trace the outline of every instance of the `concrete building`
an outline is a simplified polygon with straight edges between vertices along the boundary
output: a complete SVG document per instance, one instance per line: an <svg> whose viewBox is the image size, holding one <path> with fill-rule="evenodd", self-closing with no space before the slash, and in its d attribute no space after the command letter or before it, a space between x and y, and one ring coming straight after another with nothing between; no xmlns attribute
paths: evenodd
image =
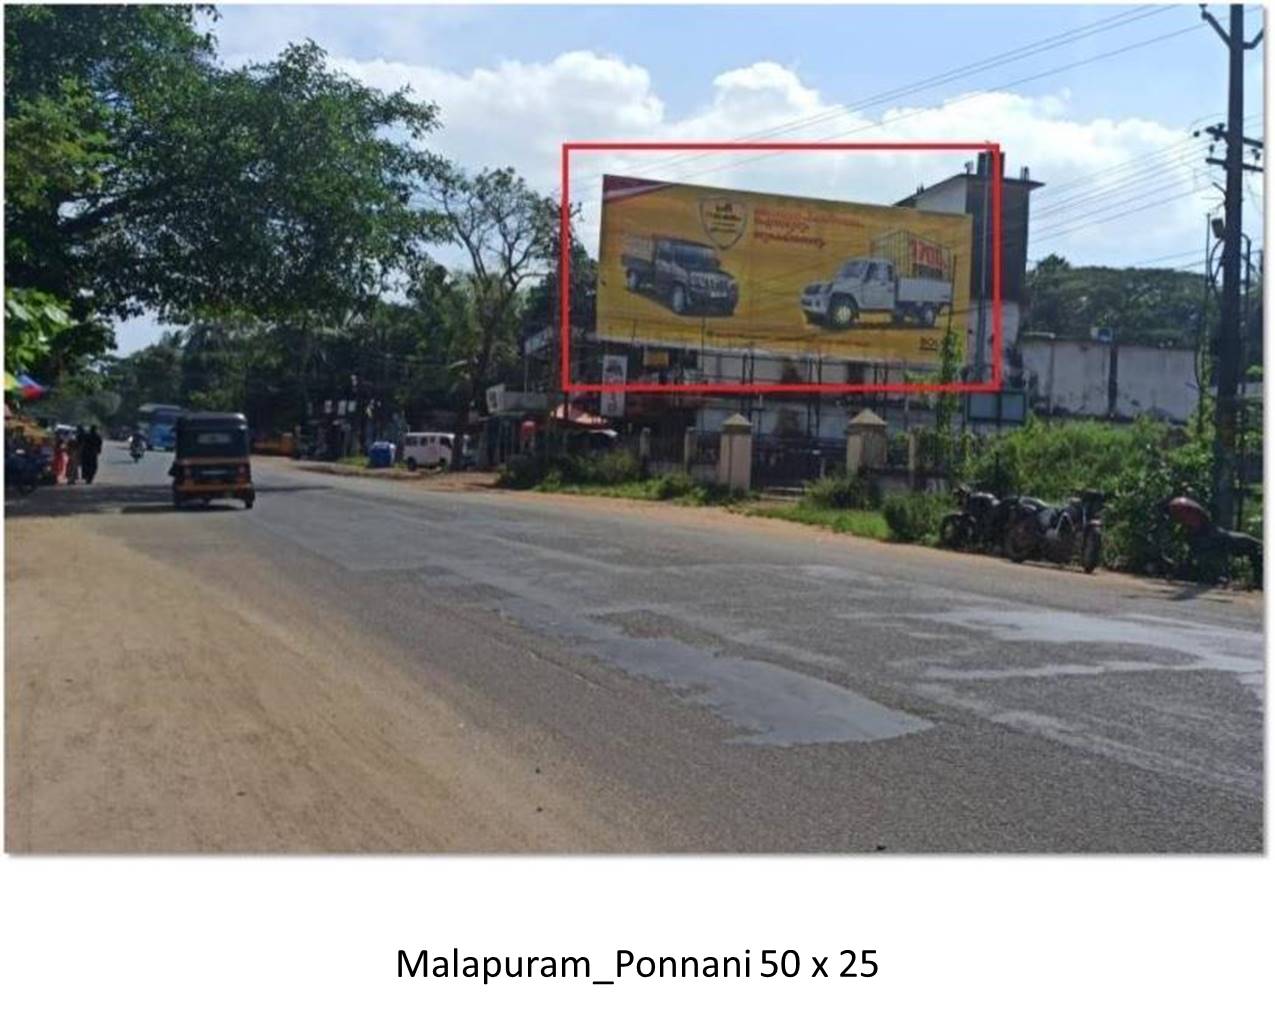
<svg viewBox="0 0 1275 1013"><path fill-rule="evenodd" d="M966 213L972 215L974 240L970 277L971 325L967 340L966 361L975 367L970 379L991 377L992 299L992 254L990 157L984 152L976 161L966 163L964 172L951 176L935 185L918 187L916 193L897 202L897 206L949 213ZM1016 346L1023 306L1026 300L1026 265L1031 193L1044 184L1030 179L1029 167L1022 167L1017 177L1002 177L1001 247L1003 355ZM1013 380L1006 361L1006 377Z"/></svg>

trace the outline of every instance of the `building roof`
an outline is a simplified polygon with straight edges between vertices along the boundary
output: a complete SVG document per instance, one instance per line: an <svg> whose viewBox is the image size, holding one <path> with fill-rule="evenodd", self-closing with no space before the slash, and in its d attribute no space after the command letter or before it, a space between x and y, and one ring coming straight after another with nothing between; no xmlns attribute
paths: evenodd
<svg viewBox="0 0 1275 1013"><path fill-rule="evenodd" d="M915 193L896 201L895 206L900 207L911 207L915 205L918 197L950 185L984 178L974 171L966 171L946 178L930 186L924 186ZM1003 185L1011 189L1016 188L1030 191L1045 185L1042 181L1006 176L1002 176Z"/></svg>

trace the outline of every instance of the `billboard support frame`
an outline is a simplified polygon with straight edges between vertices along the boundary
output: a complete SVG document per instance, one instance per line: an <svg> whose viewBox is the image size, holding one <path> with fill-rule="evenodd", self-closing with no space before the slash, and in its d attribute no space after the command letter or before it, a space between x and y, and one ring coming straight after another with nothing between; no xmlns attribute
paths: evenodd
<svg viewBox="0 0 1275 1013"><path fill-rule="evenodd" d="M994 393L1001 390L1003 377L1002 248L1001 222L1003 181L1002 153L999 143L991 141L819 142L736 142L730 141L672 142L575 141L561 144L561 187L559 237L559 271L560 384L563 395L604 393L733 395L898 393L924 394ZM861 383L857 384L713 383L573 383L571 379L570 339L570 174L572 153L602 151L772 151L776 152L845 151L944 151L986 153L991 180L992 282L992 376L986 381L942 383Z"/></svg>

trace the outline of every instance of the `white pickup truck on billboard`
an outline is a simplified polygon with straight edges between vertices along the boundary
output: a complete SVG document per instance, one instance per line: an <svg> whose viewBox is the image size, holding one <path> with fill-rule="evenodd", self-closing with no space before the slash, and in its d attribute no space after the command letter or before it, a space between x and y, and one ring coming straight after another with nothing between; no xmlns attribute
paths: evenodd
<svg viewBox="0 0 1275 1013"><path fill-rule="evenodd" d="M801 306L807 321L833 330L844 330L854 325L862 314L888 313L895 324L915 322L924 327L934 327L941 314L953 304L952 256L946 248L906 231L897 230L872 241L870 255L846 259L833 278L808 284L801 294Z"/></svg>

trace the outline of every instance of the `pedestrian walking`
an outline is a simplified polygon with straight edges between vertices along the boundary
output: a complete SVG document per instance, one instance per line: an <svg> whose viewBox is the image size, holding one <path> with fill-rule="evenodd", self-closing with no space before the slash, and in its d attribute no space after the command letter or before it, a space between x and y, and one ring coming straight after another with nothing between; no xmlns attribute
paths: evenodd
<svg viewBox="0 0 1275 1013"><path fill-rule="evenodd" d="M67 478L68 457L66 439L60 435L55 438L54 444L53 465L54 480L56 484L64 483Z"/></svg>
<svg viewBox="0 0 1275 1013"><path fill-rule="evenodd" d="M67 449L68 456L67 473L67 485L77 484L80 474L82 442L86 434L82 426L77 426L75 433L68 438Z"/></svg>
<svg viewBox="0 0 1275 1013"><path fill-rule="evenodd" d="M81 450L81 471L86 484L92 484L96 475L98 467L98 461L102 448L103 442L96 425L92 425L84 438Z"/></svg>

